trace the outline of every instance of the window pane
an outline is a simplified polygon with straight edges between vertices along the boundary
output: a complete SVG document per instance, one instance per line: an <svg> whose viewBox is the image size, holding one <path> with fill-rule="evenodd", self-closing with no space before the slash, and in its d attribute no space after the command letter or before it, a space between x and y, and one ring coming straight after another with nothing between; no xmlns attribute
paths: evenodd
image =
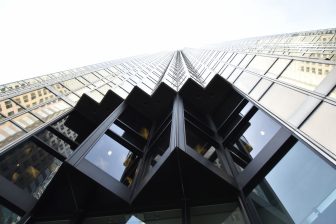
<svg viewBox="0 0 336 224"><path fill-rule="evenodd" d="M273 78L277 78L280 74L285 68L289 63L291 61L288 59L283 59L279 58L276 62L277 63L274 63L270 70L266 73L266 76Z"/></svg>
<svg viewBox="0 0 336 224"><path fill-rule="evenodd" d="M34 129L44 123L37 118L31 114L30 113L26 113L24 114L19 116L13 119L19 126L28 132Z"/></svg>
<svg viewBox="0 0 336 224"><path fill-rule="evenodd" d="M78 102L80 98L76 95L72 93L68 95L65 97L74 103L74 104Z"/></svg>
<svg viewBox="0 0 336 224"><path fill-rule="evenodd" d="M307 134L324 146L328 149L336 156L336 146L335 142L336 130L336 107L328 103L323 102L318 108L306 121L300 129Z"/></svg>
<svg viewBox="0 0 336 224"><path fill-rule="evenodd" d="M104 96L100 93L97 91L96 90L92 91L87 93L85 93L97 102L99 103L103 98Z"/></svg>
<svg viewBox="0 0 336 224"><path fill-rule="evenodd" d="M261 98L260 103L277 115L284 119L288 119L301 105L305 100L306 99L306 95L296 91L277 84L273 84L271 88L267 91L265 95Z"/></svg>
<svg viewBox="0 0 336 224"><path fill-rule="evenodd" d="M262 79L252 91L250 94L251 97L256 100L259 100L260 98L265 92L272 84L272 82L264 79Z"/></svg>
<svg viewBox="0 0 336 224"><path fill-rule="evenodd" d="M13 97L13 100L17 103L25 107L25 108L29 108L40 104L49 100L55 98L55 95L45 88L37 90L27 93L17 96Z"/></svg>
<svg viewBox="0 0 336 224"><path fill-rule="evenodd" d="M247 69L248 70L252 71L259 74L265 74L265 72L269 69L276 59L276 58L267 57L261 56L256 56L248 66Z"/></svg>
<svg viewBox="0 0 336 224"><path fill-rule="evenodd" d="M151 126L151 122L139 113L136 111L130 108L128 108L119 116L118 120L119 120L130 127L131 128L141 136L145 139L149 138L148 137Z"/></svg>
<svg viewBox="0 0 336 224"><path fill-rule="evenodd" d="M58 82L57 84L53 84L52 86L57 92L61 94L66 94L71 92L66 88L60 84Z"/></svg>
<svg viewBox="0 0 336 224"><path fill-rule="evenodd" d="M238 65L242 60L244 58L245 54L240 54L238 53L233 59L230 63L231 64L238 66Z"/></svg>
<svg viewBox="0 0 336 224"><path fill-rule="evenodd" d="M193 207L190 209L191 223L192 224L207 224L205 223L214 224L244 224L245 222L241 211L237 204L238 203L226 203L228 204L211 205L205 206Z"/></svg>
<svg viewBox="0 0 336 224"><path fill-rule="evenodd" d="M85 93L89 92L90 90L91 92L91 89L87 87L83 87L85 88L82 88L74 92L76 95L81 96Z"/></svg>
<svg viewBox="0 0 336 224"><path fill-rule="evenodd" d="M235 69L236 70L232 73L228 79L229 82L233 83L241 73L243 70L241 69L237 69L239 68Z"/></svg>
<svg viewBox="0 0 336 224"><path fill-rule="evenodd" d="M98 77L91 73L85 75L83 75L83 79L84 78L90 82L92 83L98 80L99 80Z"/></svg>
<svg viewBox="0 0 336 224"><path fill-rule="evenodd" d="M61 99L57 99L57 100L48 103L32 111L32 113L38 117L42 120L46 122L51 120L56 117L65 112L71 108L70 105L69 105L62 100Z"/></svg>
<svg viewBox="0 0 336 224"><path fill-rule="evenodd" d="M37 134L38 139L39 138L48 145L56 151L68 158L72 153L73 152L69 144L68 144L61 139L59 138L51 132L47 130L45 130Z"/></svg>
<svg viewBox="0 0 336 224"><path fill-rule="evenodd" d="M0 125L0 151L1 153L1 148L23 135L25 132L21 129L9 121L6 122L1 124Z"/></svg>
<svg viewBox="0 0 336 224"><path fill-rule="evenodd" d="M263 223L276 223L281 220L281 223L333 223L336 219L335 211L336 207L336 173L335 167L327 163L299 141L269 173L256 189L254 189L250 196L258 211Z"/></svg>
<svg viewBox="0 0 336 224"><path fill-rule="evenodd" d="M218 158L216 151L216 147L205 138L202 134L197 132L193 126L188 123L185 123L186 131L186 144L204 158L211 162L214 165L219 168L221 168L221 164Z"/></svg>
<svg viewBox="0 0 336 224"><path fill-rule="evenodd" d="M245 58L243 60L239 65L239 67L245 68L250 62L254 56L255 55L251 55L247 54Z"/></svg>
<svg viewBox="0 0 336 224"><path fill-rule="evenodd" d="M251 90L256 84L260 79L260 77L254 75L247 72L243 72L239 78L238 78L234 84L236 86L241 90L246 93L249 93Z"/></svg>
<svg viewBox="0 0 336 224"><path fill-rule="evenodd" d="M0 223L5 224L15 224L19 222L21 218L20 216L8 209L2 205L0 203Z"/></svg>
<svg viewBox="0 0 336 224"><path fill-rule="evenodd" d="M229 76L233 71L235 68L234 66L228 65L225 69L221 75L221 76L225 78L229 77Z"/></svg>
<svg viewBox="0 0 336 224"><path fill-rule="evenodd" d="M23 108L11 100L8 99L0 102L0 111L3 115L8 117L14 115L23 110Z"/></svg>
<svg viewBox="0 0 336 224"><path fill-rule="evenodd" d="M329 97L336 99L336 88L334 88L334 89L329 95Z"/></svg>
<svg viewBox="0 0 336 224"><path fill-rule="evenodd" d="M135 163L137 163L137 156L119 143L113 139L106 135L103 135L102 137L95 145L86 156L85 158L99 168L114 178L128 186L132 183L133 178L129 176L130 169L134 168Z"/></svg>
<svg viewBox="0 0 336 224"><path fill-rule="evenodd" d="M240 138L234 143L234 147L239 151L249 154L252 158L256 157L256 156L261 150L271 139L277 132L280 128L280 125L275 122L267 115L263 112L259 110L249 121L244 127L246 129Z"/></svg>
<svg viewBox="0 0 336 224"><path fill-rule="evenodd" d="M144 138L132 131L127 129L128 128L123 128L124 124L123 126L121 122L116 121L109 129L127 141L138 147L139 149L143 149L144 146L146 142Z"/></svg>
<svg viewBox="0 0 336 224"><path fill-rule="evenodd" d="M65 125L65 123L68 117L66 117L56 123L51 126L53 127L58 131L73 141L76 141L76 139L78 135L78 134Z"/></svg>
<svg viewBox="0 0 336 224"><path fill-rule="evenodd" d="M19 145L12 149L7 153L0 158L0 174L16 185L29 193L32 193L35 198L39 198L54 175L57 171L61 163L61 162L46 152L41 148L31 141L29 141Z"/></svg>
<svg viewBox="0 0 336 224"><path fill-rule="evenodd" d="M289 66L282 74L279 78L279 80L286 82L290 84L310 90L314 90L320 83L329 73L333 68L335 66L325 64L310 62L298 61L294 60Z"/></svg>
<svg viewBox="0 0 336 224"><path fill-rule="evenodd" d="M72 79L62 82L63 85L72 91L73 91L80 88L84 86L84 84L83 84L76 79Z"/></svg>
<svg viewBox="0 0 336 224"><path fill-rule="evenodd" d="M171 126L169 125L164 131L160 137L154 142L153 146L149 147L151 148L151 154L149 160L150 161L149 166L149 170L151 170L161 159L161 158L165 152L166 152L170 145L170 134Z"/></svg>

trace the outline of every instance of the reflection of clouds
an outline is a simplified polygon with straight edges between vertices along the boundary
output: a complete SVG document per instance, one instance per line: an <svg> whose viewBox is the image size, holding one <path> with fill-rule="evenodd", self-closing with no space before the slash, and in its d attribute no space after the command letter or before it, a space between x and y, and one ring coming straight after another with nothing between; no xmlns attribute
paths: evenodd
<svg viewBox="0 0 336 224"><path fill-rule="evenodd" d="M104 170L108 170L108 165L109 165L106 160L102 157L99 157L97 161L98 162L98 166L102 169Z"/></svg>

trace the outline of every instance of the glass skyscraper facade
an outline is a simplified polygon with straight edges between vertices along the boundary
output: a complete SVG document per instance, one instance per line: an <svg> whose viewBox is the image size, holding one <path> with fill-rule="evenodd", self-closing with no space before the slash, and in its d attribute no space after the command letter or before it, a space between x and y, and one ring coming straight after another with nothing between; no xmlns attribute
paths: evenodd
<svg viewBox="0 0 336 224"><path fill-rule="evenodd" d="M336 28L245 39L227 42L200 49L188 48L173 52L165 52L116 60L45 75L0 86L0 223L148 223L321 223L335 223L336 217L336 144L332 141L336 134Z"/></svg>

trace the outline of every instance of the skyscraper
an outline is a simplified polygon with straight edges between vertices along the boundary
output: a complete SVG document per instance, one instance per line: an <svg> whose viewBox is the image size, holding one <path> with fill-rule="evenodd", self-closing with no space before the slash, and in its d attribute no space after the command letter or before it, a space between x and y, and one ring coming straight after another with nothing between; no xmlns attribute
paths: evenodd
<svg viewBox="0 0 336 224"><path fill-rule="evenodd" d="M245 39L223 43L202 49L187 48L183 50L129 58L92 65L2 85L0 91L0 223L193 223L334 223L336 207L336 174L335 169L336 145L333 141L336 134L336 29L328 29Z"/></svg>

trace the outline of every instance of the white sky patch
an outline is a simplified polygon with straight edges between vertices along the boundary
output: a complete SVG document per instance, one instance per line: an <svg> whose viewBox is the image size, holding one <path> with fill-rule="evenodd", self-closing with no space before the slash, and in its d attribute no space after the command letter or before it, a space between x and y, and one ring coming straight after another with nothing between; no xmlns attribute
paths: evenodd
<svg viewBox="0 0 336 224"><path fill-rule="evenodd" d="M185 47L197 47L231 40L256 36L335 27L336 21L336 15L333 11L336 7L336 1L332 0L280 0L262 0L250 1L236 0L232 1L218 0L207 0L201 1L193 0L171 0L167 1L153 0L121 0L117 1L107 0L59 0L55 1L41 0L0 0L0 84L96 63L136 55L152 53L167 50L176 50Z"/></svg>

